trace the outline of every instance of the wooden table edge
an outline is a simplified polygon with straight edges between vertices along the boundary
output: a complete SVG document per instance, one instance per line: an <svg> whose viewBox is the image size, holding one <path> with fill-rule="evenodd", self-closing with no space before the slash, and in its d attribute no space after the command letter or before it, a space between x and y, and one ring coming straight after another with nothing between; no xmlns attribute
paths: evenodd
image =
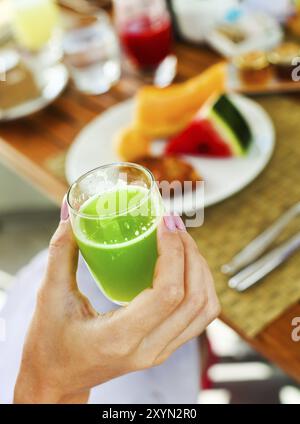
<svg viewBox="0 0 300 424"><path fill-rule="evenodd" d="M29 159L12 147L0 136L0 161L5 166L25 179L31 185L41 192L59 206L67 190L67 185L60 181L43 168Z"/></svg>
<svg viewBox="0 0 300 424"><path fill-rule="evenodd" d="M298 342L292 340L292 334L293 328L292 323L292 319L296 317L300 317L300 303L296 302L288 307L284 312L270 323L265 326L262 330L253 337L250 337L241 332L222 312L219 318L232 329L257 352L278 366L297 382L300 383L300 341ZM292 351L288 347L293 345L294 346L299 346L299 356L290 358L289 354ZM285 328L287 323L291 324L289 328ZM286 331L283 335L282 332L283 326ZM283 355L284 351L286 351L287 355ZM278 355L279 350L280 348L280 355Z"/></svg>

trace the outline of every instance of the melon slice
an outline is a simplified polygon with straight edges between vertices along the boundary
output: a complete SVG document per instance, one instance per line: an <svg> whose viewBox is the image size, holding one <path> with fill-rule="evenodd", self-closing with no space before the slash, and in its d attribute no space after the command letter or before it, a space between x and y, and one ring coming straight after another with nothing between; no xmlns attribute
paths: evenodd
<svg viewBox="0 0 300 424"><path fill-rule="evenodd" d="M121 160L126 161L135 161L137 158L147 156L150 152L150 139L143 134L134 127L129 127L123 129L116 134L114 142L115 149L117 154Z"/></svg>
<svg viewBox="0 0 300 424"><path fill-rule="evenodd" d="M175 134L184 129L203 104L214 94L218 94L224 92L226 87L227 64L222 62L215 65L209 68L198 76L180 84L175 84L165 88L160 88L152 86L146 86L139 91L136 97L136 107L134 125L141 133L151 138L165 138Z"/></svg>
<svg viewBox="0 0 300 424"><path fill-rule="evenodd" d="M241 113L228 96L224 94L212 102L214 103L205 105L203 109L197 114L188 127L179 134L170 139L166 149L166 154L186 154L203 156L220 157L242 156L246 154L251 144L253 137L249 126L246 120Z"/></svg>

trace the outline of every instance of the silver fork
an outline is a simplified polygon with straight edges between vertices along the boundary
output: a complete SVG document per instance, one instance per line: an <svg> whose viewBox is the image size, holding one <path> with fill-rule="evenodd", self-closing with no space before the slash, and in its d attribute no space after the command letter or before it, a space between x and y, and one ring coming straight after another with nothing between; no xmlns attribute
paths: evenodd
<svg viewBox="0 0 300 424"><path fill-rule="evenodd" d="M293 219L300 214L300 202L298 202L286 212L266 230L262 233L249 244L234 257L231 262L222 266L221 271L225 274L232 275L258 258L264 253L271 244L280 234L283 230L289 223Z"/></svg>

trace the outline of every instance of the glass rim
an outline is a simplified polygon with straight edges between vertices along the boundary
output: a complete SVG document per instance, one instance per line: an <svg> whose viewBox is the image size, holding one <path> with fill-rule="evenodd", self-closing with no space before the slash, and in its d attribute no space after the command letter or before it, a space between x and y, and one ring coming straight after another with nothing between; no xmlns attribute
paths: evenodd
<svg viewBox="0 0 300 424"><path fill-rule="evenodd" d="M162 16L170 19L171 21L171 18L169 10L166 4L165 0L159 0L159 4L157 0L156 1L157 4L153 7L155 7L159 7L159 9L155 14L155 18L161 18ZM136 8L132 14L133 15L137 15L144 14L146 9L147 9L154 6L153 5L152 3L146 4L140 3L142 4L139 4L137 10ZM133 0L113 0L113 1L118 8L119 4L123 6L124 7L131 6L131 4ZM124 22L128 21L128 16L121 14L117 10L114 16L114 17L117 22L119 21ZM154 15L153 14L151 21L152 23L154 19L153 20Z"/></svg>
<svg viewBox="0 0 300 424"><path fill-rule="evenodd" d="M109 28L113 30L113 27L109 19L108 13L102 10L83 16L88 17L94 18L94 21L87 24L87 25L76 27L78 26L73 26L67 27L65 32L63 36L62 45L64 51L67 55L70 54L80 53L86 45L86 42L83 46L81 41L76 39L76 43L80 46L75 49L69 49L69 44L74 43L74 39L80 37L83 34L92 30L93 29L99 29L102 25L106 24ZM83 17L74 18L79 21Z"/></svg>
<svg viewBox="0 0 300 424"><path fill-rule="evenodd" d="M135 210L148 200L151 195L156 183L153 173L148 169L141 165L129 162L113 162L113 163L102 165L91 170L78 177L74 183L72 183L67 192L66 199L68 206L72 211L77 216L90 219L106 219L115 216L121 216ZM97 171L102 170L114 167L128 167L137 169L149 178L150 186L145 195L137 205L133 206L122 213L118 213L114 212L109 214L107 214L100 218L89 214L83 213L76 209L71 205L70 198L71 191L74 186L78 184L90 175Z"/></svg>

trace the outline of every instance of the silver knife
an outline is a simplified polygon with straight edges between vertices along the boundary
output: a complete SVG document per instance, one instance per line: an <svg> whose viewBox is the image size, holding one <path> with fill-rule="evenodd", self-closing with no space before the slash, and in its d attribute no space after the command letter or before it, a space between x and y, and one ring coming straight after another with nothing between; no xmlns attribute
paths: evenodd
<svg viewBox="0 0 300 424"><path fill-rule="evenodd" d="M300 201L282 215L278 220L251 242L239 253L233 258L231 262L222 266L221 271L225 274L232 275L255 260L263 253L264 253L271 244L280 234L283 230L289 223L293 219L300 214Z"/></svg>
<svg viewBox="0 0 300 424"><path fill-rule="evenodd" d="M294 236L258 260L241 271L229 280L229 287L233 288L240 292L244 291L254 285L280 265L285 262L288 258L300 248L300 232Z"/></svg>

